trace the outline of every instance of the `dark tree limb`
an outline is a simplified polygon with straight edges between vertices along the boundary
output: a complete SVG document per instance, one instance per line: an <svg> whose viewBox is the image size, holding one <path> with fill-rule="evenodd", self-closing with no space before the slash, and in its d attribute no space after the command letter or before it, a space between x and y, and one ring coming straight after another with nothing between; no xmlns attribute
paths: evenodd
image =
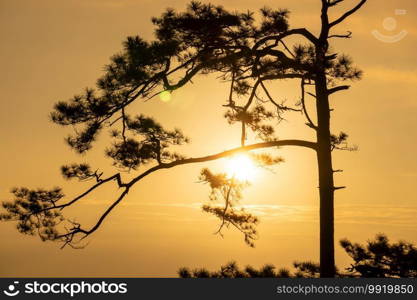
<svg viewBox="0 0 417 300"><path fill-rule="evenodd" d="M350 88L350 86L348 85L341 85L343 86L338 86L327 90L328 95L329 95L342 90L346 90Z"/></svg>
<svg viewBox="0 0 417 300"><path fill-rule="evenodd" d="M215 233L215 234L219 234L222 236L223 236L221 232L222 229L226 223L226 214L230 204L230 197L233 186L233 177L230 184L230 185L228 188L225 198L225 208L224 206L222 217L222 221L218 229Z"/></svg>
<svg viewBox="0 0 417 300"><path fill-rule="evenodd" d="M299 112L302 110L294 108L283 105L276 102L272 97L269 91L266 87L262 80L260 83L260 84L269 100L278 110L287 111L287 110L292 111Z"/></svg>
<svg viewBox="0 0 417 300"><path fill-rule="evenodd" d="M334 21L329 24L329 27L333 27L342 22L348 17L354 13L359 9L363 6L362 5L368 0L361 0L357 5L350 10L345 13L340 17Z"/></svg>
<svg viewBox="0 0 417 300"><path fill-rule="evenodd" d="M343 34L337 34L331 35L327 38L351 38L352 34L352 32L351 31L347 31L347 34L341 35Z"/></svg>
<svg viewBox="0 0 417 300"><path fill-rule="evenodd" d="M285 32L279 35L265 37L256 42L252 49L256 49L260 47L262 45L271 40L279 41L286 37L290 36L291 35L300 35L304 37L311 42L311 43L316 44L318 43L318 39L309 31L305 28L300 28L296 29L292 29Z"/></svg>
<svg viewBox="0 0 417 300"><path fill-rule="evenodd" d="M246 111L250 106L251 105L256 94L256 91L258 87L261 82L261 81L259 78L255 83L253 87L252 86L252 90L247 102L243 108Z"/></svg>
<svg viewBox="0 0 417 300"><path fill-rule="evenodd" d="M343 0L332 0L334 1L329 0L327 3L328 6L331 7L337 5L339 3L345 1Z"/></svg>
<svg viewBox="0 0 417 300"><path fill-rule="evenodd" d="M129 182L123 185L129 187L133 186L137 182L148 175L158 170L163 169L169 169L179 165L184 165L188 164L206 162L215 160L234 155L238 153L259 149L275 147L288 146L296 146L308 148L316 150L316 144L317 143L303 140L290 139L288 140L282 140L265 142L248 145L243 147L239 147L228 150L215 154L202 157L193 158L189 158L175 161L168 163L163 163L149 169L143 173L138 176L134 178Z"/></svg>
<svg viewBox="0 0 417 300"><path fill-rule="evenodd" d="M303 112L307 120L307 121L306 125L313 129L317 130L317 126L315 125L310 117L307 109L305 103L305 82L303 78L301 81L300 87L301 85L301 103Z"/></svg>
<svg viewBox="0 0 417 300"><path fill-rule="evenodd" d="M92 191L104 184L115 179L119 187L124 189L116 201L112 203L100 217L95 225L91 228L87 230L82 228L80 224L76 222L71 222L74 227L67 229L67 233L58 235L55 240L62 240L64 243L63 248L67 245L73 246L75 242L74 239L76 235L83 234L81 240L88 236L97 230L111 211L121 202L128 193L131 187L139 181L149 175L161 169L167 169L182 165L212 161L233 155L239 153L258 149L285 146L296 146L308 148L316 150L316 143L303 140L282 140L259 143L235 148L215 154L201 157L177 160L169 163L161 163L147 170L131 180L131 181L124 183L122 181L119 173L118 173L100 181L88 189L88 190L72 200L64 204L51 206L36 212L39 213L53 209L59 209L61 210L75 203L79 200L88 195Z"/></svg>

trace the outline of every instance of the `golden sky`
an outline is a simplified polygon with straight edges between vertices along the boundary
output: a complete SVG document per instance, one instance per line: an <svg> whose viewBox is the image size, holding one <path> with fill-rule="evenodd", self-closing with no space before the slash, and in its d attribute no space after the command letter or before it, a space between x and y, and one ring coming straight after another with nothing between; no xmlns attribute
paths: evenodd
<svg viewBox="0 0 417 300"><path fill-rule="evenodd" d="M197 182L200 168L207 166L221 171L225 161L196 165L182 166L153 174L135 186L121 205L115 209L100 229L89 238L89 244L84 250L60 249L58 244L41 242L38 238L23 236L16 231L13 223L0 223L0 276L174 276L180 266L216 268L232 259L242 265L251 264L258 267L266 263L289 267L294 260L318 260L318 200L317 175L314 152L308 150L291 148L274 151L286 160L272 172L259 172L241 203L260 217L260 238L253 249L246 246L240 233L234 230L225 231L225 238L213 234L219 225L217 220L202 212L200 206L208 197L208 187ZM54 103L59 100L66 100L86 87L94 85L109 57L121 50L121 42L128 35L137 35L152 39L151 16L158 16L167 6L183 10L188 1L178 0L0 0L0 102L0 200L10 199L10 187L23 186L32 188L62 186L68 198L87 188L88 183L65 182L60 176L59 167L66 163L87 161L107 172L112 172L111 161L103 157L104 142L99 142L95 150L84 156L78 156L66 146L63 139L69 131L51 123L47 117ZM353 39L334 41L334 50L351 55L364 72L364 79L353 84L351 90L332 96L333 118L333 132L346 131L350 136L350 141L360 147L358 152L334 152L334 166L345 171L336 175L336 183L349 188L336 192L335 209L335 240L346 237L357 242L363 242L382 231L394 240L403 239L417 243L417 100L417 59L415 53L417 42L417 4L414 0L386 1L369 0L363 8L339 27L340 31L353 30ZM196 79L194 84L176 92L168 103L156 99L135 104L129 111L153 116L168 128L179 127L192 139L192 144L183 148L183 153L196 157L239 146L239 126L229 126L224 119L222 105L227 97L227 85L218 83L213 76ZM256 10L263 6L288 8L291 12L290 23L293 28L305 27L317 33L319 0L282 1L274 0L224 0L211 2L233 10ZM66 213L77 217L78 221L93 221L113 198L111 188L94 194ZM289 116L278 131L279 138L314 138L298 117ZM277 97L294 101L300 96L296 86L288 82L277 84L271 88ZM376 39L370 32L376 29L388 36L407 30L407 36L395 43L385 43ZM347 266L350 258L336 245L336 262L339 267ZM395 17L398 27L391 32L384 29L382 22L386 17ZM347 0L340 9L351 7L357 1ZM395 9L406 9L406 15L395 15Z"/></svg>

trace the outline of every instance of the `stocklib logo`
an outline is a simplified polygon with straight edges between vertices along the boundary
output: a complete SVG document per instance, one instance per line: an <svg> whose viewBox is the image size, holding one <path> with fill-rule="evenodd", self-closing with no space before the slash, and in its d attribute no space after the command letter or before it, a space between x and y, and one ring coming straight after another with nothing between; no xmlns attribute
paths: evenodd
<svg viewBox="0 0 417 300"><path fill-rule="evenodd" d="M13 284L10 284L7 289L3 291L5 295L12 297L17 295L21 292L15 287L20 283L18 281L14 281Z"/></svg>

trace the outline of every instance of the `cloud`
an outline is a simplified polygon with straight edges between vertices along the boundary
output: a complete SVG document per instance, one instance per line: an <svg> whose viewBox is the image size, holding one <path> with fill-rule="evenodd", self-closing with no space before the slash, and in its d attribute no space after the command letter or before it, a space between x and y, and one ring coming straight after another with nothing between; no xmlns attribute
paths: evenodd
<svg viewBox="0 0 417 300"><path fill-rule="evenodd" d="M379 224L399 226L416 227L416 224L417 206L405 206L383 205L347 205L336 207L336 222L348 224Z"/></svg>
<svg viewBox="0 0 417 300"><path fill-rule="evenodd" d="M375 225L380 224L397 226L416 227L415 217L417 214L417 206L410 205L406 206L379 204L372 205L358 204L350 204L340 205L336 204L335 209L335 222L339 224L371 224ZM310 205L292 205L258 204L243 204L236 207L238 209L242 208L251 213L259 217L261 221L284 223L290 222L315 223L319 222L319 207ZM184 221L186 219L193 221L201 221L201 219L191 218L187 213L188 209L200 211L203 203L199 202L154 203L152 202L128 202L123 205L137 207L137 209L132 209L132 215L134 219L162 219L166 221ZM93 205L101 204L106 205L110 204L98 201L90 200L88 204ZM171 208L176 208L181 209L173 212ZM184 215L180 212L183 211Z"/></svg>
<svg viewBox="0 0 417 300"><path fill-rule="evenodd" d="M410 71L408 70L398 70L390 69L382 67L370 67L366 69L366 77L382 81L393 82L397 82L405 84L417 84L417 70Z"/></svg>

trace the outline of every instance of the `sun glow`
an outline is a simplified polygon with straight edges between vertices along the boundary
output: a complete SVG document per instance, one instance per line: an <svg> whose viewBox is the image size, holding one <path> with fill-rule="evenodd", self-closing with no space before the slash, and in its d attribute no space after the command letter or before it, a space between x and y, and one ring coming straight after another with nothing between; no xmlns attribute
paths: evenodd
<svg viewBox="0 0 417 300"><path fill-rule="evenodd" d="M257 169L253 162L251 158L243 154L238 155L234 156L229 159L226 164L226 172L229 176L241 181L252 181L255 177Z"/></svg>

